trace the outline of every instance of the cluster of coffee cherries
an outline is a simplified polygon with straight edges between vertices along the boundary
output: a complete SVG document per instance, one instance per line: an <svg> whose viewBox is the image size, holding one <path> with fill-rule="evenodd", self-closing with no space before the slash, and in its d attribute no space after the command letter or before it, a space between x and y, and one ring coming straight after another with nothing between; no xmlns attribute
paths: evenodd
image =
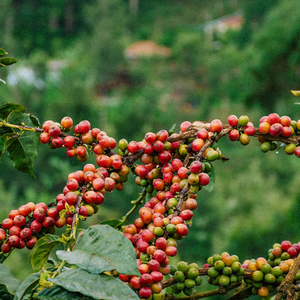
<svg viewBox="0 0 300 300"><path fill-rule="evenodd" d="M63 193L58 194L56 198L56 206L60 214L61 222L56 227L63 227L65 224L72 225L74 220L74 214L77 212L81 219L85 219L87 217L92 215L98 211L98 206L103 203L106 192L112 192L113 190L118 188L118 183L112 178L115 178L115 172L109 172L109 170L103 167L96 168L93 164L86 164L83 168L83 170L78 170L69 174L68 176L68 180L63 190ZM126 178L130 170L127 166L126 168L123 168L123 176Z"/></svg>
<svg viewBox="0 0 300 300"><path fill-rule="evenodd" d="M250 279L249 277L244 279L247 284L252 287L252 294L256 295L257 294L263 297L267 297L270 293L274 291L277 286L282 282L290 270L294 263L294 260L297 256L300 251L299 243L293 244L292 245L290 241L286 240L279 243L275 243L271 249L269 249L267 258L261 257L255 259L243 261L242 268L252 271ZM297 283L300 279L300 272L298 272L293 280Z"/></svg>
<svg viewBox="0 0 300 300"><path fill-rule="evenodd" d="M147 133L143 141L138 143L134 141L128 143L124 140L121 141L126 153L130 155L137 153L137 151L142 151L141 160L141 164L137 164L134 168L134 172L136 176L135 183L140 186L145 187L147 192L151 193L154 191L159 201L168 200L168 208L176 207L178 200L178 195L187 183L189 184L189 189L192 193L196 193L204 186L210 183L209 173L211 169L210 161L218 159L220 155L220 151L218 152L212 148L208 148L204 153L205 160L202 162L193 159L183 166L183 162L188 153L197 154L202 148L206 140L209 138L210 134L206 129L200 129L196 138L185 142L175 142L171 143L167 141L168 136L168 132L164 130L160 131L156 134L151 132ZM181 126L181 132L184 132L186 124L190 125L190 122L184 122Z"/></svg>
<svg viewBox="0 0 300 300"><path fill-rule="evenodd" d="M197 264L196 263L192 263L188 264L188 263L184 261L179 261L181 262L178 262L177 266L171 266L171 270L170 274L173 275L174 280L175 278L176 283L172 285L172 291L174 294L178 294L182 292L186 295L188 296L192 295L194 287L196 286L200 286L202 283L202 278L199 274L199 268Z"/></svg>
<svg viewBox="0 0 300 300"><path fill-rule="evenodd" d="M202 267L208 268L207 272L208 278L208 282L211 284L226 287L233 283L237 283L242 281L243 277L244 271L237 255L230 255L226 251L220 255L219 254L215 254L207 259L207 263Z"/></svg>
<svg viewBox="0 0 300 300"><path fill-rule="evenodd" d="M0 228L0 236L1 252L8 253L14 248L21 249L25 247L32 249L39 238L47 233L54 233L55 227L60 228L66 225L74 225L74 214L78 213L79 218L84 219L98 211L98 206L103 203L105 193L118 189L119 183L115 181L116 175L103 167L96 168L93 164L86 164L83 169L73 172L68 175L68 180L63 190L63 193L57 195L56 202L48 205L41 203L35 204L31 202L21 206L17 210L13 210L9 213L8 218L4 219L2 223L2 228ZM122 165L119 171L125 179L131 170L127 167ZM120 158L115 158L116 162Z"/></svg>
<svg viewBox="0 0 300 300"><path fill-rule="evenodd" d="M14 248L22 249L26 246L28 249L32 249L36 243L39 237L40 237L47 233L53 233L54 227L58 221L59 217L59 212L56 207L48 208L45 203L41 203L35 204L31 202L21 206L16 210L11 210L7 218L3 220L1 229L0 227L0 236L1 252L8 253Z"/></svg>
<svg viewBox="0 0 300 300"><path fill-rule="evenodd" d="M177 255L177 240L187 236L189 231L187 223L192 218L193 214L192 209L196 208L197 204L195 198L186 198L184 208L179 215L173 214L169 215L168 208L165 200L160 201L157 197L153 197L150 201L145 204L139 211L139 217L135 220L134 224L127 225L124 229L124 234L132 243L136 251L137 255L138 268L141 274L140 278L137 276L129 277L131 276L120 275L120 279L128 282L133 289L138 290L139 296L147 299L153 295L153 299L164 299L161 292L162 288L161 282L164 275L168 275L170 272L169 258Z"/></svg>
<svg viewBox="0 0 300 300"><path fill-rule="evenodd" d="M258 139L261 144L261 151L265 153L269 151L278 150L278 143L275 138L288 138L294 135L299 133L300 129L300 120L297 121L293 120L288 116L280 116L276 113L272 113L267 116L260 117L259 125L257 129L254 127L252 122L250 122L248 116L243 115L243 116L238 117L234 115L230 115L228 118L228 124L234 128L229 132L228 136L231 141L235 141L239 140L241 144L245 145L249 144L250 140L249 136L258 135ZM300 157L300 147L298 144L286 142L284 148L286 154L290 155L294 154L298 157ZM221 128L219 123L218 130Z"/></svg>
<svg viewBox="0 0 300 300"><path fill-rule="evenodd" d="M73 119L67 116L62 119L60 123L49 120L44 122L42 126L43 131L39 136L41 143L48 144L53 148L59 148L63 147L67 149L66 154L70 157L77 157L78 161L85 162L89 157L89 150L92 149L96 157L98 164L99 156L103 155L116 147L116 143L115 139L108 137L105 131L102 131L98 128L91 128L91 123L87 120L83 120L74 126L74 136L65 134L66 132L70 132L73 127Z"/></svg>
<svg viewBox="0 0 300 300"><path fill-rule="evenodd" d="M193 160L213 133L201 128L197 134L196 138L185 142L168 143L168 132L162 131L156 133L148 132L143 141L138 143L133 141L129 143L125 140L121 140L121 149L125 155L134 155L140 151L141 163L134 167L137 185L143 186L149 192L154 192L155 196L139 210L139 217L131 224L126 226L123 231L125 236L132 242L137 254L137 260L141 276L134 276L120 275L120 279L129 283L132 288L136 290L141 298L164 299L161 282L164 275L170 274L169 258L177 255L177 241L188 235L190 222L193 216L193 210L197 208L197 192L204 186L209 185L211 167L210 160L216 160L215 154L220 155L215 149L211 148L203 153L202 160ZM192 281L187 280L186 293L192 291ZM191 123L185 122L180 126L181 132L185 131ZM188 154L194 156L190 161L184 162ZM187 187L187 195L183 197L180 192Z"/></svg>

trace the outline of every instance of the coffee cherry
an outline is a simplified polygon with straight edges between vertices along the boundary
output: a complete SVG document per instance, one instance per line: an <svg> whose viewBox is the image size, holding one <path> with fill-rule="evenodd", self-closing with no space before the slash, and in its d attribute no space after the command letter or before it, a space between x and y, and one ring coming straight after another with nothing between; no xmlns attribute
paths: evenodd
<svg viewBox="0 0 300 300"><path fill-rule="evenodd" d="M61 133L61 129L56 125L54 124L50 126L48 132L50 137L56 138Z"/></svg>
<svg viewBox="0 0 300 300"><path fill-rule="evenodd" d="M239 131L236 129L234 129L230 131L228 136L230 141L235 141L239 139Z"/></svg>
<svg viewBox="0 0 300 300"><path fill-rule="evenodd" d="M5 231L1 228L0 229L0 242L4 241L6 237L6 235Z"/></svg>
<svg viewBox="0 0 300 300"><path fill-rule="evenodd" d="M236 127L238 125L239 121L239 119L234 115L230 115L227 120L228 120L228 124L233 127Z"/></svg>
<svg viewBox="0 0 300 300"><path fill-rule="evenodd" d="M49 143L51 138L48 132L42 132L39 137L40 141L40 142L45 144Z"/></svg>
<svg viewBox="0 0 300 300"><path fill-rule="evenodd" d="M54 122L51 120L47 120L49 121L45 121L42 125L42 130L43 128L44 132L48 132L50 127L50 126L54 125Z"/></svg>
<svg viewBox="0 0 300 300"><path fill-rule="evenodd" d="M73 126L73 122L72 118L71 118L67 116L62 118L60 123L65 130L63 131L69 131Z"/></svg>
<svg viewBox="0 0 300 300"><path fill-rule="evenodd" d="M238 121L238 125L243 126L241 127L245 127L248 123L249 121L249 117L245 115L243 115L239 117Z"/></svg>
<svg viewBox="0 0 300 300"><path fill-rule="evenodd" d="M244 134L241 134L239 139L242 145L246 145L249 144L250 140L249 136L247 134L243 133Z"/></svg>
<svg viewBox="0 0 300 300"><path fill-rule="evenodd" d="M1 247L1 252L5 253L9 253L10 252L12 247L10 246L8 242L6 242L2 244Z"/></svg>
<svg viewBox="0 0 300 300"><path fill-rule="evenodd" d="M13 221L14 225L21 227L25 225L26 221L26 218L25 217L21 215L17 215L14 219Z"/></svg>
<svg viewBox="0 0 300 300"><path fill-rule="evenodd" d="M222 122L218 119L213 119L215 120L211 121L210 126L210 131L213 133L220 133L222 131L223 127Z"/></svg>
<svg viewBox="0 0 300 300"><path fill-rule="evenodd" d="M88 132L90 130L91 126L90 122L86 120L81 121L78 125L78 129L79 133L83 134Z"/></svg>
<svg viewBox="0 0 300 300"><path fill-rule="evenodd" d="M188 121L184 121L182 124L181 122L180 129L181 132L185 132L187 129L191 124L192 123Z"/></svg>
<svg viewBox="0 0 300 300"><path fill-rule="evenodd" d="M33 236L26 242L26 246L28 249L32 249L35 245L37 242L37 238L34 236Z"/></svg>
<svg viewBox="0 0 300 300"><path fill-rule="evenodd" d="M24 228L20 233L20 238L25 241L29 240L31 238L32 234L32 232L30 228Z"/></svg>

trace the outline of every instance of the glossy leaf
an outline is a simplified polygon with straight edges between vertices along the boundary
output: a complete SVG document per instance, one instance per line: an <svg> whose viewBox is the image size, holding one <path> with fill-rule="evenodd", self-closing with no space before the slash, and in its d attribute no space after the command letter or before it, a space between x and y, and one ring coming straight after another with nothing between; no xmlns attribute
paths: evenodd
<svg viewBox="0 0 300 300"><path fill-rule="evenodd" d="M17 139L12 143L8 149L9 154L9 158L14 161L14 167L18 170L29 174L34 177L33 171L34 161L37 156L37 149L40 143L38 133L31 131L26 131ZM28 114L24 114L18 111L12 111L7 118L7 122L13 124L19 125L24 124L31 127L35 127L31 120ZM16 132L20 133L18 129L11 128L12 132Z"/></svg>
<svg viewBox="0 0 300 300"><path fill-rule="evenodd" d="M67 290L71 292L78 292L84 295L94 298L94 299L111 300L129 299L138 300L140 299L134 291L130 287L120 280L112 276L104 274L98 274L100 275L93 274L81 269L70 269L63 272L53 279L48 279L57 285L62 287Z"/></svg>
<svg viewBox="0 0 300 300"><path fill-rule="evenodd" d="M12 133L8 133L6 134L0 135L0 164L5 152L10 145L18 138L13 136L15 135Z"/></svg>
<svg viewBox="0 0 300 300"><path fill-rule="evenodd" d="M0 283L1 285L5 285L9 293L14 294L17 290L20 284L19 280L15 278L7 267L2 264L0 264Z"/></svg>
<svg viewBox="0 0 300 300"><path fill-rule="evenodd" d="M39 292L37 296L39 300L71 300L69 299L76 300L90 300L95 299L87 296L85 296L77 292L71 292L67 290L62 287L58 286L53 286L52 288L48 289L44 289L40 292Z"/></svg>
<svg viewBox="0 0 300 300"><path fill-rule="evenodd" d="M19 300L23 299L24 296L31 293L32 291L37 285L39 281L40 277L40 273L34 273L30 275L21 283L21 284L17 290L15 296L13 300Z"/></svg>
<svg viewBox="0 0 300 300"><path fill-rule="evenodd" d="M62 260L66 260L68 263L77 265L80 268L88 271L93 274L99 274L105 271L110 271L116 269L120 274L140 275L136 260L136 253L130 241L120 232L107 225L96 225L90 227L86 230L84 230L82 235L79 239L74 248L74 251L69 252L65 251L57 251L56 254Z"/></svg>
<svg viewBox="0 0 300 300"><path fill-rule="evenodd" d="M114 228L121 223L121 221L117 219L109 219L105 220L99 223L99 224L104 225L108 225Z"/></svg>
<svg viewBox="0 0 300 300"><path fill-rule="evenodd" d="M48 234L47 235L39 239L30 253L29 258L30 263L34 271L38 271L42 269L46 264L50 253L53 249L56 246L61 243L60 237L54 235Z"/></svg>
<svg viewBox="0 0 300 300"><path fill-rule="evenodd" d="M0 299L3 300L13 300L14 296L9 293L5 285L0 284Z"/></svg>
<svg viewBox="0 0 300 300"><path fill-rule="evenodd" d="M7 118L10 112L15 111L23 112L23 114L26 110L26 108L22 105L12 103L8 103L1 106L0 107L0 118L5 119Z"/></svg>
<svg viewBox="0 0 300 300"><path fill-rule="evenodd" d="M4 50L5 49L0 48L0 56L5 55L9 54Z"/></svg>
<svg viewBox="0 0 300 300"><path fill-rule="evenodd" d="M31 120L33 124L36 128L40 127L41 125L38 118L36 116L29 114L31 115L29 115Z"/></svg>
<svg viewBox="0 0 300 300"><path fill-rule="evenodd" d="M11 65L17 62L19 60L17 60L13 58L7 57L3 57L5 58L0 58L0 64L4 65L5 66Z"/></svg>

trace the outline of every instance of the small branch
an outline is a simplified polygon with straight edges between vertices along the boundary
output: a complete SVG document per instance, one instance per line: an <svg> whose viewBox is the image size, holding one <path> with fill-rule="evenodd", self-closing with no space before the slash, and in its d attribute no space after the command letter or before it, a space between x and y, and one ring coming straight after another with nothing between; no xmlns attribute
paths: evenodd
<svg viewBox="0 0 300 300"><path fill-rule="evenodd" d="M210 297L217 295L225 295L228 291L233 289L240 285L238 284L232 284L231 286L226 288L224 287L220 287L217 289L200 293L196 293L190 296L176 297L172 295L167 296L165 299L166 300L195 300Z"/></svg>
<svg viewBox="0 0 300 300"><path fill-rule="evenodd" d="M144 153L142 150L140 150L135 153L131 155L124 155L122 159L123 163L124 164L131 168L133 166L134 162L140 158L141 158Z"/></svg>
<svg viewBox="0 0 300 300"><path fill-rule="evenodd" d="M0 127L4 126L5 127L13 128L18 129L21 131L26 131L41 132L39 133L43 132L43 129L30 127L25 125L19 125L11 124L7 122L4 119L1 123L0 121Z"/></svg>
<svg viewBox="0 0 300 300"><path fill-rule="evenodd" d="M134 204L130 211L127 212L125 216L123 216L121 222L116 226L115 227L116 229L121 227L127 220L130 216L137 208L142 202L146 194L146 189L144 188L138 199L133 202Z"/></svg>
<svg viewBox="0 0 300 300"><path fill-rule="evenodd" d="M293 283L295 276L298 271L300 267L300 254L298 254L298 255L287 275L278 288L278 292L275 298L275 300L281 300L285 295L287 300L297 299L299 296L299 290L297 293L297 288Z"/></svg>

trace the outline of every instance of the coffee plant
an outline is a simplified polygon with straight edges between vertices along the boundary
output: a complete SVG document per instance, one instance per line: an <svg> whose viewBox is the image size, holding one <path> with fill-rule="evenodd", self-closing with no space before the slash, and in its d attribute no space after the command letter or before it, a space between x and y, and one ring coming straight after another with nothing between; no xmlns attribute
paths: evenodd
<svg viewBox="0 0 300 300"><path fill-rule="evenodd" d="M81 168L69 174L65 185L53 201L48 203L26 203L10 211L1 224L0 233L0 299L55 299L59 300L74 299L156 299L199 299L228 293L228 299L244 299L256 294L263 298L273 296L277 299L298 299L300 295L300 242L294 244L287 240L274 244L267 253L258 258L241 261L237 255L225 252L212 255L202 267L193 262L180 261L175 265L170 265L170 257L177 256L177 243L184 243L184 239L192 228L193 211L197 208L198 193L203 189L211 189L213 185L213 161L226 160L219 147L219 140L227 136L231 142L237 141L243 145L249 144L251 137L259 141L262 152L283 150L286 154L300 157L300 120L296 121L287 116L272 113L261 118L256 128L246 115L238 117L230 114L225 125L219 118L208 122L182 122L178 134L171 131L147 132L141 141L116 140L100 129L92 127L87 119L74 125L71 117L65 116L59 121L47 120L40 124L38 119L26 111L23 105L8 103L0 107L0 160L8 153L16 169L34 176L33 169L39 145L48 146L52 149L62 148L67 157L83 163ZM97 213L104 201L106 193L123 190L131 172L135 177L135 183L140 189L139 195L126 215L119 220L109 219L83 230L78 231L83 221ZM2 263L12 252L24 248L29 249L28 255L33 272L21 284ZM207 291L194 288L201 285L204 279L216 288ZM130 216L137 210L139 217L130 223ZM95 163L85 163L90 156L94 156ZM56 253L57 261L49 257L52 250ZM55 235L56 228L62 228L63 234ZM57 245L61 250L54 250Z"/></svg>

